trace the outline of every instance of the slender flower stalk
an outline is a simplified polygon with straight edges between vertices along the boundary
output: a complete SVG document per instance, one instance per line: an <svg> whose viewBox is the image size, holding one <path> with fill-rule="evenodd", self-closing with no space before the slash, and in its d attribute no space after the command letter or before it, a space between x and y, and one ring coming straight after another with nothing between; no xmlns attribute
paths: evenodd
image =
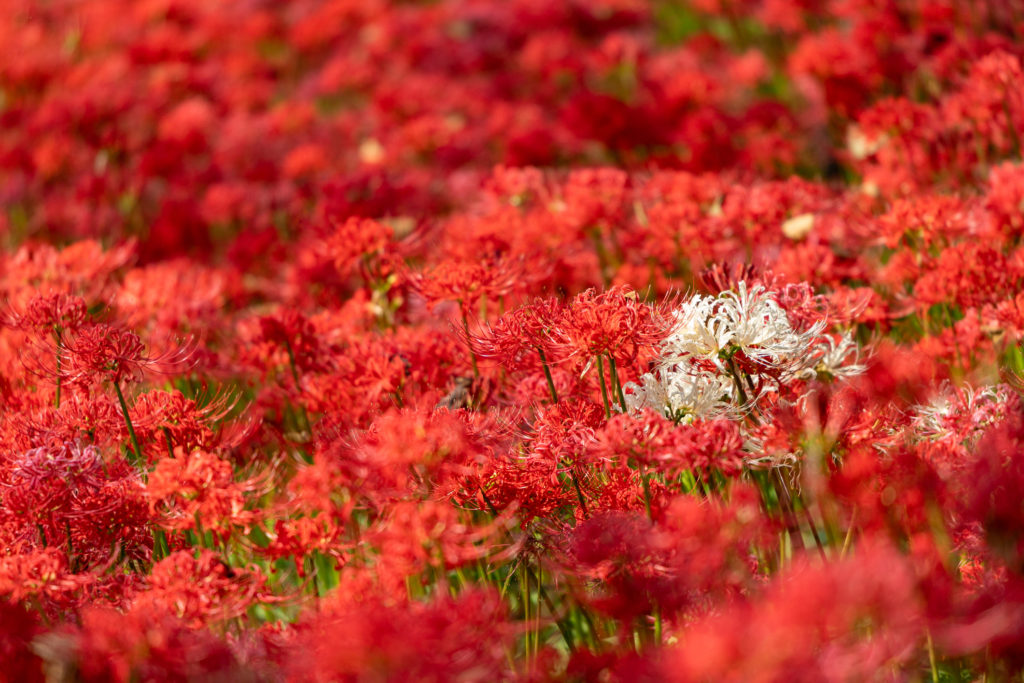
<svg viewBox="0 0 1024 683"><path fill-rule="evenodd" d="M545 377L551 397L552 403L558 403L558 395L548 363L542 347L537 346L537 350L540 358Z"/></svg>
<svg viewBox="0 0 1024 683"><path fill-rule="evenodd" d="M54 329L55 341L57 346L56 359L56 380L54 406L56 409L60 409L62 387L61 364L61 341L59 329L55 327Z"/></svg>
<svg viewBox="0 0 1024 683"><path fill-rule="evenodd" d="M115 390L129 434L130 439L134 456L132 462L139 463L142 457L142 451L131 419L129 413L128 406L122 391L118 382L114 381L113 386Z"/></svg>
<svg viewBox="0 0 1024 683"><path fill-rule="evenodd" d="M624 412L628 411L625 396L618 375L616 363L613 355L609 354L608 358L609 362L610 377L612 382L613 390L619 401L620 409Z"/></svg>
<svg viewBox="0 0 1024 683"><path fill-rule="evenodd" d="M597 357L598 379L600 387L605 414L606 418L610 419L611 415L610 405L606 385L603 360L602 354L598 354Z"/></svg>

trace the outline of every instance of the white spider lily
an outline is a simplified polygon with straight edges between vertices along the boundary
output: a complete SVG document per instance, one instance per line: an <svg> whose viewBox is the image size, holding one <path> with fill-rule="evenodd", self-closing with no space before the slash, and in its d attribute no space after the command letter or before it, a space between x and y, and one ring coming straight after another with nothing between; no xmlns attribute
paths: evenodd
<svg viewBox="0 0 1024 683"><path fill-rule="evenodd" d="M625 385L627 410L634 411L647 407L654 410L678 422L691 422L695 419L722 416L738 417L739 411L733 386L730 379L724 375L698 370L686 365L679 365L671 368L665 368L657 376L648 372L641 379L643 386L632 383Z"/></svg>
<svg viewBox="0 0 1024 683"><path fill-rule="evenodd" d="M676 420L720 416L738 419L750 412L761 398L779 385L799 379L810 379L822 372L837 378L860 373L864 368L855 364L858 348L848 336L834 337L823 334L826 323L820 320L801 332L796 330L772 292L759 285L749 287L741 281L735 290L712 296L694 296L682 304L675 314L676 321L662 345L662 353L657 373L643 375L641 385L631 384L626 406L632 411L647 406ZM738 370L732 359L740 353L761 370L755 372Z"/></svg>
<svg viewBox="0 0 1024 683"><path fill-rule="evenodd" d="M812 356L814 366L809 366L800 374L801 378L808 379L818 375L823 374L833 377L848 377L863 373L865 368L862 364L855 363L859 358L860 349L848 333L837 338L825 335L815 344Z"/></svg>
<svg viewBox="0 0 1024 683"><path fill-rule="evenodd" d="M715 363L721 370L725 369L720 362L722 355L742 352L751 360L794 375L803 369L813 345L818 339L825 326L824 322L815 323L810 329L800 332L794 330L784 310L764 287L759 285L749 288L742 281L735 292L725 292L716 297L695 296L677 311L677 322L663 343L663 364L668 365L681 362L690 357L702 358Z"/></svg>

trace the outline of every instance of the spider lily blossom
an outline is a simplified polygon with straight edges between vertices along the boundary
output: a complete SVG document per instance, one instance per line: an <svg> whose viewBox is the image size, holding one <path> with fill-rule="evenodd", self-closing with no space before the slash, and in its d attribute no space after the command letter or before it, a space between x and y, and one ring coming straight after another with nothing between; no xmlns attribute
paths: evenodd
<svg viewBox="0 0 1024 683"><path fill-rule="evenodd" d="M758 284L751 286L741 280L735 289L712 296L694 295L674 312L675 323L663 341L657 371L641 376L641 384L627 384L629 409L651 408L675 420L724 416L738 419L755 407L761 398L786 386L824 374L829 377L847 377L860 373L862 367L850 361L857 356L857 345L847 336L835 336L825 333L827 321L817 320L804 329L795 328L773 292Z"/></svg>

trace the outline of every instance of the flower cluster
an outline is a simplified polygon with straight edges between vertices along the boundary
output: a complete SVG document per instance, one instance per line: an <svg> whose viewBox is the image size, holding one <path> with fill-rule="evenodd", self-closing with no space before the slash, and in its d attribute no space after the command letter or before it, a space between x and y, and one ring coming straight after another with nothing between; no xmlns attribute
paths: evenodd
<svg viewBox="0 0 1024 683"><path fill-rule="evenodd" d="M640 384L626 384L626 401L630 410L650 408L678 422L720 416L738 418L761 408L767 394L783 395L792 394L793 384L822 377L846 377L861 373L862 367L856 364L857 346L848 335L825 334L826 321L816 321L805 329L795 329L775 293L758 284L751 286L741 279L735 289L713 296L694 295L674 312L674 324L662 343L657 372L642 375Z"/></svg>
<svg viewBox="0 0 1024 683"><path fill-rule="evenodd" d="M0 680L165 681L707 681L1012 680L1024 666L1024 258L1024 0L376 0L0 2Z"/></svg>

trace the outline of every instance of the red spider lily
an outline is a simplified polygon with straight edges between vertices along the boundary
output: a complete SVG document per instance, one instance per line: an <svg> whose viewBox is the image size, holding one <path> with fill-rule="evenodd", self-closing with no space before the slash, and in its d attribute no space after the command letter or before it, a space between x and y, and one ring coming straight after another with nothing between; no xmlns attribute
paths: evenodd
<svg viewBox="0 0 1024 683"><path fill-rule="evenodd" d="M591 402L582 400L562 401L561 403L540 409L532 427L532 435L530 442L532 449L531 456L539 458L554 465L562 460L574 465L584 457L594 440L596 431L603 421L601 406Z"/></svg>
<svg viewBox="0 0 1024 683"><path fill-rule="evenodd" d="M350 491L377 503L420 495L452 494L461 489L461 482L472 479L488 460L499 455L504 441L502 431L486 424L472 425L447 411L437 411L432 414L412 410L390 411L376 421L373 429L351 444L338 443L326 444L323 452L345 476Z"/></svg>
<svg viewBox="0 0 1024 683"><path fill-rule="evenodd" d="M941 302L950 302L964 308L993 303L1019 287L1023 273L1017 271L998 250L971 243L963 243L945 250L939 256L934 269L922 276L914 287L914 293L919 305L925 307Z"/></svg>
<svg viewBox="0 0 1024 683"><path fill-rule="evenodd" d="M4 601L0 603L0 621L3 625L3 630L0 634L0 657L5 663L6 675L12 679L33 682L44 681L42 663L29 646L41 630L38 620L34 615L22 606Z"/></svg>
<svg viewBox="0 0 1024 683"><path fill-rule="evenodd" d="M871 532L888 530L897 535L931 530L934 519L929 516L931 510L945 500L946 488L932 467L916 453L909 449L903 448L880 456L866 443L844 456L842 469L835 472L830 479L829 488L839 499L848 503L857 510L856 527ZM893 494L897 491L902 493L894 499Z"/></svg>
<svg viewBox="0 0 1024 683"><path fill-rule="evenodd" d="M552 334L556 345L566 357L588 359L600 355L606 355L624 364L636 360L640 353L655 346L667 331L669 324L662 311L642 301L637 293L627 288L619 287L600 293L590 289L579 295L567 306L562 309L558 318L553 324Z"/></svg>
<svg viewBox="0 0 1024 683"><path fill-rule="evenodd" d="M1019 576L1024 575L1024 536L1020 534L1022 513L1021 498L1024 485L1024 416L1017 402L1004 420L998 420L977 444L973 464L963 472L958 483L962 489L957 492L966 506L966 517L980 523L985 535L989 549L1001 559L1008 569Z"/></svg>
<svg viewBox="0 0 1024 683"><path fill-rule="evenodd" d="M132 545L133 553L139 548L141 526L149 520L139 506L139 482L137 473L123 461L105 462L97 447L66 443L59 447L44 447L30 450L6 463L3 474L3 495L7 521L17 523L18 535L40 546L62 545L83 562L94 562L109 557L110 543L117 541Z"/></svg>
<svg viewBox="0 0 1024 683"><path fill-rule="evenodd" d="M107 381L119 386L129 382L139 382L146 371L166 371L172 368L176 371L187 364L191 353L191 345L174 348L154 356L144 356L145 346L137 334L124 328L102 324L96 324L80 328L75 334L66 336L59 351L62 362L55 375L64 383L70 385L86 385L101 381Z"/></svg>
<svg viewBox="0 0 1024 683"><path fill-rule="evenodd" d="M105 396L87 397L73 394L61 402L59 411L38 411L24 416L24 420L11 420L17 427L15 432L20 450L30 450L36 443L59 449L64 443L91 442L99 446L111 446L119 443L127 436L123 417L118 408L116 399Z"/></svg>
<svg viewBox="0 0 1024 683"><path fill-rule="evenodd" d="M45 600L61 601L63 595L76 593L93 582L91 575L74 575L69 570L67 560L63 553L55 548L45 548L20 554L10 555L0 560L0 594L7 600L16 602L32 596Z"/></svg>
<svg viewBox="0 0 1024 683"><path fill-rule="evenodd" d="M187 452L178 446L172 457L161 458L148 478L145 489L151 510L163 526L171 529L190 530L195 528L227 534L234 525L248 529L258 518L258 513L247 509L247 494L255 488L254 482L236 482L231 465L213 454L202 451Z"/></svg>
<svg viewBox="0 0 1024 683"><path fill-rule="evenodd" d="M700 421L680 426L661 416L646 410L639 415L616 415L595 434L590 450L591 457L605 460L634 463L668 473L677 473L684 470L698 470L706 473L715 470L728 474L737 474L741 469L746 453L739 429L735 422L724 419Z"/></svg>
<svg viewBox="0 0 1024 683"><path fill-rule="evenodd" d="M582 232L589 230L608 231L620 222L628 194L627 186L630 176L618 169L606 168L582 170L571 172L564 187L564 220L572 229Z"/></svg>
<svg viewBox="0 0 1024 683"><path fill-rule="evenodd" d="M882 666L910 672L917 667L910 653L923 635L924 622L911 568L893 551L883 547L866 549L854 559L820 567L799 565L775 581L758 602L738 605L682 631L680 640L687 644L674 648L664 662L663 674L668 680L688 681L712 678L719 680L774 680L782 676L796 680L834 680L873 674ZM799 642L788 640L788 635L800 634Z"/></svg>
<svg viewBox="0 0 1024 683"><path fill-rule="evenodd" d="M544 299L522 306L504 315L493 325L470 333L467 340L470 347L482 358L493 359L508 369L517 369L536 366L534 360L541 363L556 360L556 340L554 328L561 316L561 306L556 299Z"/></svg>
<svg viewBox="0 0 1024 683"><path fill-rule="evenodd" d="M9 472L11 486L33 496L32 507L43 510L49 509L51 503L57 502L62 506L76 499L79 490L101 486L106 478L106 467L98 448L94 446L83 446L73 443L66 443L60 448L53 450L44 447L30 450L12 462ZM46 492L44 488L52 480L67 488L67 494L57 495L53 492ZM38 497L39 492L43 494L43 498ZM70 493L70 501L65 498Z"/></svg>
<svg viewBox="0 0 1024 683"><path fill-rule="evenodd" d="M384 249L393 237L393 229L374 220L358 218L351 218L336 226L328 241L327 246L338 270L345 274L358 264L359 259L363 259Z"/></svg>
<svg viewBox="0 0 1024 683"><path fill-rule="evenodd" d="M59 334L66 331L74 332L86 322L88 315L86 301L80 297L59 293L47 295L39 295L31 299L27 304L24 312L19 313L11 311L6 323L18 329L27 330L31 329L46 332L55 332Z"/></svg>
<svg viewBox="0 0 1024 683"><path fill-rule="evenodd" d="M393 572L402 577L410 577L429 568L435 568L445 572L469 565L490 555L499 558L511 551L494 541L508 520L499 518L480 527L468 521L469 515L445 502L398 502L389 508L387 516L367 538L380 552L380 564L387 566L382 571Z"/></svg>
<svg viewBox="0 0 1024 683"><path fill-rule="evenodd" d="M500 458L490 465L483 478L482 496L486 496L484 503L488 508L492 506L498 511L516 510L523 526L534 520L555 517L558 511L568 509L578 509L580 495L573 491L571 484L566 485L558 478L558 471L550 462L534 458Z"/></svg>
<svg viewBox="0 0 1024 683"><path fill-rule="evenodd" d="M313 464L299 469L288 482L287 487L277 506L282 519L274 520L273 526L267 525L268 546L260 550L261 554L276 558L285 557L300 558L316 550L327 556L334 556L356 543L345 536L349 533L355 502L345 495L345 477L327 458L318 458Z"/></svg>
<svg viewBox="0 0 1024 683"><path fill-rule="evenodd" d="M204 549L195 554L190 550L179 551L155 564L149 576L147 589L134 599L133 609L173 615L195 629L203 624L235 618L251 606L264 598L265 579L256 568L231 568L215 552Z"/></svg>
<svg viewBox="0 0 1024 683"><path fill-rule="evenodd" d="M1020 411L1024 353L1022 1L722 0L647 3L637 0L234 3L0 0L0 660L0 680L722 680L1009 679L1024 666ZM690 317L676 293L702 288Z"/></svg>
<svg viewBox="0 0 1024 683"><path fill-rule="evenodd" d="M186 398L181 392L151 391L138 396L133 406L133 424L142 441L166 441L170 451L179 446L187 452L196 448L212 448L219 442L212 428L231 413L236 403L226 394L211 397L201 405L198 401Z"/></svg>
<svg viewBox="0 0 1024 683"><path fill-rule="evenodd" d="M301 313L293 310L287 310L273 316L264 316L259 319L259 332L254 342L272 345L284 352L284 359L281 365L288 367L297 383L299 375L314 370L324 369L324 350L313 326Z"/></svg>
<svg viewBox="0 0 1024 683"><path fill-rule="evenodd" d="M194 333L206 334L214 327L225 309L245 297L237 273L214 268L186 259L181 259L151 264L128 271L111 302L117 309L118 318L135 329L149 331L149 338L162 338L169 339ZM191 292L188 297L179 296L182 291Z"/></svg>
<svg viewBox="0 0 1024 683"><path fill-rule="evenodd" d="M12 254L5 256L5 266L2 289L12 305L18 307L43 292L64 293L80 296L88 302L105 300L104 292L112 288L113 280L112 275L122 268L132 259L136 244L130 241L105 251L97 240L82 240L62 249L45 244L27 244Z"/></svg>
<svg viewBox="0 0 1024 683"><path fill-rule="evenodd" d="M481 302L495 303L522 290L533 274L529 271L523 261L509 258L500 258L482 263L461 263L445 262L422 274L413 273L408 275L412 287L427 300L429 306L433 307L443 301L457 301L464 316L472 313Z"/></svg>
<svg viewBox="0 0 1024 683"><path fill-rule="evenodd" d="M986 197L986 203L989 209L995 213L997 229L1004 234L1012 235L1024 225L1020 216L1019 208L1024 198L1021 188L1020 179L1024 169L1021 165L1008 162L993 167L989 176L989 187Z"/></svg>
<svg viewBox="0 0 1024 683"><path fill-rule="evenodd" d="M316 681L366 677L377 678L403 677L425 681L451 680L486 681L500 680L504 675L504 648L513 633L513 627L507 623L501 601L495 593L474 589L455 598L442 596L430 603L392 604L371 596L362 601L342 602L330 608L303 628L299 641L314 649L308 657L294 650L289 663L295 675Z"/></svg>
<svg viewBox="0 0 1024 683"><path fill-rule="evenodd" d="M155 617L150 608L141 607L124 614L100 606L83 610L82 625L67 629L51 641L45 657L49 664L67 670L74 668L84 680L103 680L128 681L135 677L157 680L171 680L191 677L244 675L245 671L227 645L210 632L191 628L182 621L162 613Z"/></svg>
<svg viewBox="0 0 1024 683"><path fill-rule="evenodd" d="M616 618L627 622L651 611L654 605L660 606L662 615L670 618L684 609L705 609L715 602L738 596L740 589L753 585L752 567L747 556L747 543L761 537L755 495L738 495L733 507L721 507L684 496L671 504L658 524L653 524L640 513L603 512L574 529L569 553L570 569L590 578L600 578L605 595L592 598L593 604Z"/></svg>
<svg viewBox="0 0 1024 683"><path fill-rule="evenodd" d="M885 233L883 238L886 245L894 249L901 241L906 240L908 244L927 247L937 243L945 244L969 230L973 227L964 214L966 208L959 199L952 197L917 197L910 199L902 199L895 201L888 213L881 217L880 224Z"/></svg>

